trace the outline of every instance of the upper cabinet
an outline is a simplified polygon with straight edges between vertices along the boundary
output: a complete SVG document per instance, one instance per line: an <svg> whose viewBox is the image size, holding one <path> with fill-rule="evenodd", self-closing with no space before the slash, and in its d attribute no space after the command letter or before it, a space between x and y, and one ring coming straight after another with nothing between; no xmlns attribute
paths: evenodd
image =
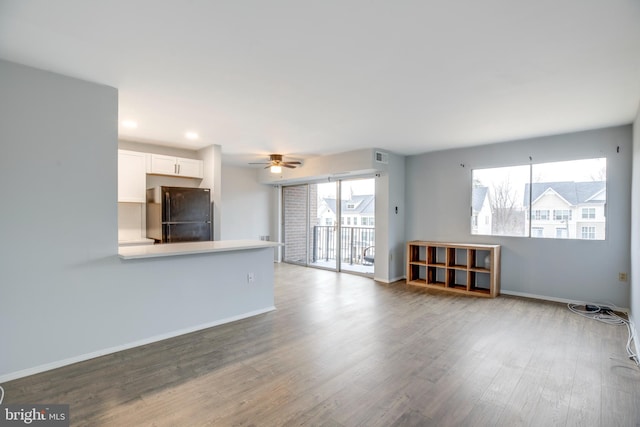
<svg viewBox="0 0 640 427"><path fill-rule="evenodd" d="M122 150L118 150L118 202L146 203L146 164L147 154L139 152Z"/></svg>
<svg viewBox="0 0 640 427"><path fill-rule="evenodd" d="M195 178L203 178L203 171L204 169L202 160L189 159L185 158L155 154L150 154L150 165L148 173L154 174L176 176Z"/></svg>

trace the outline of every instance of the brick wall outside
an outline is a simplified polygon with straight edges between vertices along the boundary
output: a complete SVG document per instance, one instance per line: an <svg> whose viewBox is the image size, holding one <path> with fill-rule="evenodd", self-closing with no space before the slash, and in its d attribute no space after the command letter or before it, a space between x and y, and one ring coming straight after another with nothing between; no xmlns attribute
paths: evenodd
<svg viewBox="0 0 640 427"><path fill-rule="evenodd" d="M307 227L307 215L311 214L309 224L312 231L313 226L317 224L317 189L316 185L300 185L298 186L283 187L284 242L284 260L288 262L302 263L306 264L308 259L307 254L311 254L313 249L313 240ZM308 246L307 243L307 236L309 233ZM308 192L310 197L307 197Z"/></svg>

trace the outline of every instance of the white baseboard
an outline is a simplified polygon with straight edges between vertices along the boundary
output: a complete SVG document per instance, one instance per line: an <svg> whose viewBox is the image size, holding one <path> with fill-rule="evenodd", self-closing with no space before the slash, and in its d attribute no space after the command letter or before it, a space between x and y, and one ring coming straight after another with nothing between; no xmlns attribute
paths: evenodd
<svg viewBox="0 0 640 427"><path fill-rule="evenodd" d="M520 292L514 291L504 290L500 290L500 293L506 295L510 295L543 300L555 302L559 302L567 304L571 303L574 304L597 303L599 302L595 301L583 301L552 297L541 295ZM616 307L618 311L620 311L628 314L630 309L622 307Z"/></svg>
<svg viewBox="0 0 640 427"><path fill-rule="evenodd" d="M6 382L65 366L84 361L105 355L110 354L174 337L243 319L276 310L275 306L271 306L265 308L218 320L154 336L133 342L100 350L93 352L65 359L10 373L0 376L0 383Z"/></svg>
<svg viewBox="0 0 640 427"><path fill-rule="evenodd" d="M383 279L374 277L374 281L382 282L383 283L392 283L401 280L403 280L407 277L405 276L398 276L400 277L396 277L389 280L387 279Z"/></svg>

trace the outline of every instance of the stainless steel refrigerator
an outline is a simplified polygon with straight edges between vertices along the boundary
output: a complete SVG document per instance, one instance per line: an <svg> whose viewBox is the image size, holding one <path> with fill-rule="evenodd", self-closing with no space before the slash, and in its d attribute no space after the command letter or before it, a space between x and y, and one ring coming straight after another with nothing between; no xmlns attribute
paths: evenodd
<svg viewBox="0 0 640 427"><path fill-rule="evenodd" d="M147 237L153 239L158 243L168 243L212 240L212 209L209 189L161 186L148 189L146 211Z"/></svg>

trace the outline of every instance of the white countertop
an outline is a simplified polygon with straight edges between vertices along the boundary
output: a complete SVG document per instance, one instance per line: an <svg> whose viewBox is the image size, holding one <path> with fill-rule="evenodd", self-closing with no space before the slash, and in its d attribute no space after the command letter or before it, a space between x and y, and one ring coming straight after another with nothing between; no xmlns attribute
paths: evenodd
<svg viewBox="0 0 640 427"><path fill-rule="evenodd" d="M194 254L236 251L273 247L277 247L283 245L281 243L257 240L223 240L221 241L193 242L161 244L137 246L124 246L119 248L119 256L123 259L133 259L174 256Z"/></svg>
<svg viewBox="0 0 640 427"><path fill-rule="evenodd" d="M146 245L150 245L154 244L154 240L153 239L143 238L142 237L137 239L123 240L119 240L118 244L120 245L118 246L125 246Z"/></svg>

